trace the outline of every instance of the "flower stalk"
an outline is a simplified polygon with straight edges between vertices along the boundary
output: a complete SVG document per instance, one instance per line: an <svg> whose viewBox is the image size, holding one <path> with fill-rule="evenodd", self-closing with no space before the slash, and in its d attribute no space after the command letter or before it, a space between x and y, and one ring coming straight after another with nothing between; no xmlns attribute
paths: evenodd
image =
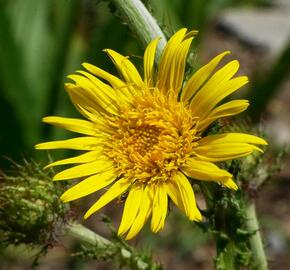
<svg viewBox="0 0 290 270"><path fill-rule="evenodd" d="M96 245L102 248L106 247L113 244L110 241L103 237L95 233L77 222L71 221L66 225L65 230L65 234L75 240L83 244L88 245Z"/></svg>
<svg viewBox="0 0 290 270"><path fill-rule="evenodd" d="M156 21L156 20L150 13L141 1L137 0L110 0L117 8L121 16L123 21L129 26L133 33L137 35L138 39L142 43L144 47L149 44L149 42L156 38L161 37L156 51L156 58L157 62L159 62L163 50L166 44L166 39L162 31Z"/></svg>
<svg viewBox="0 0 290 270"><path fill-rule="evenodd" d="M246 203L245 216L245 221L248 231L252 231L253 233L250 237L249 241L250 243L251 250L253 254L252 256L256 270L267 270L268 268L267 259L265 253L261 235L260 231L259 224L256 213L256 209L254 200L250 199L248 199Z"/></svg>
<svg viewBox="0 0 290 270"><path fill-rule="evenodd" d="M121 266L127 266L131 269L142 270L162 270L162 268L159 264L152 262L151 258L141 253L137 252L132 248L121 240L112 242L90 230L77 222L71 221L64 227L65 235L71 237L69 238L75 240L79 243L84 247L84 251L77 254L82 254L85 259L93 258L94 259L101 259L108 261L113 259L113 261Z"/></svg>

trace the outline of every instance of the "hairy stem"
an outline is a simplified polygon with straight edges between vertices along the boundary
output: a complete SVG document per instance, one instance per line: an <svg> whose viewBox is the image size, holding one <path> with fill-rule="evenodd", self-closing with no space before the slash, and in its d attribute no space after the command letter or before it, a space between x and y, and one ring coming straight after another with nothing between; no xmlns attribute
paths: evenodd
<svg viewBox="0 0 290 270"><path fill-rule="evenodd" d="M85 246L94 247L96 251L101 250L107 250L105 251L113 250L117 250L113 247L118 245L99 235L88 229L82 225L76 222L71 222L66 225L65 229L66 235L75 240L81 244ZM111 254L114 260L119 260L123 264L129 265L133 267L133 269L139 270L154 269L154 270L161 269L157 264L152 263L152 265L139 256L138 258L134 251L133 255L132 250L125 246L121 246L123 247L119 249L116 249L120 251L118 255L113 253Z"/></svg>
<svg viewBox="0 0 290 270"><path fill-rule="evenodd" d="M67 235L71 237L77 241L82 243L86 245L97 245L101 247L109 246L112 243L108 240L88 229L82 225L76 222L71 222L66 226L65 230Z"/></svg>
<svg viewBox="0 0 290 270"><path fill-rule="evenodd" d="M158 25L155 19L146 8L140 0L110 0L117 8L121 15L121 16L125 23L127 23L131 30L136 34L138 38L142 43L144 47L152 40L158 37L160 38L160 42L156 51L156 61L159 62L161 55L166 43L166 39L162 31Z"/></svg>
<svg viewBox="0 0 290 270"><path fill-rule="evenodd" d="M258 270L267 270L268 266L266 257L263 244L258 221L256 213L256 209L255 204L253 200L251 200L247 202L246 209L246 214L245 220L248 231L253 231L254 233L249 240L252 253L253 253L253 257L255 268Z"/></svg>

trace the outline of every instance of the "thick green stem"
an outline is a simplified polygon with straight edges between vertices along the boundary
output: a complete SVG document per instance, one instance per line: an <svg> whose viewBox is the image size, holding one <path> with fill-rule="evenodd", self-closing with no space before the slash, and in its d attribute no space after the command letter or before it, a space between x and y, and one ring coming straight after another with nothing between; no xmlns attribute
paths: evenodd
<svg viewBox="0 0 290 270"><path fill-rule="evenodd" d="M112 249L116 244L101 236L88 229L82 225L76 222L71 222L66 225L65 229L66 235L75 240L81 244L87 246L92 246L96 248L96 250L108 250ZM134 269L140 270L151 269L148 263L144 261L141 257L136 258L136 254L134 254L134 260L131 259L133 255L131 251L125 247L121 247L119 256L115 256L113 260L120 258L121 262L127 261L127 265L133 265ZM153 268L156 269L162 269L160 268ZM111 255L114 256L114 254Z"/></svg>
<svg viewBox="0 0 290 270"><path fill-rule="evenodd" d="M156 61L159 62L162 52L166 44L166 39L162 31L158 25L155 19L149 12L140 0L112 0L111 1L117 8L121 15L123 20L127 23L131 30L136 34L138 38L142 43L144 47L152 40L160 36L160 41L156 53Z"/></svg>
<svg viewBox="0 0 290 270"><path fill-rule="evenodd" d="M267 270L268 266L263 244L261 236L260 231L259 225L256 213L256 209L255 204L253 200L247 202L246 209L246 222L247 230L250 231L254 232L250 239L250 245L253 256L254 263L257 270Z"/></svg>
<svg viewBox="0 0 290 270"><path fill-rule="evenodd" d="M65 230L67 235L79 242L86 245L96 245L102 247L104 247L110 245L111 243L110 241L97 234L81 225L81 224L75 222L71 222L66 226Z"/></svg>

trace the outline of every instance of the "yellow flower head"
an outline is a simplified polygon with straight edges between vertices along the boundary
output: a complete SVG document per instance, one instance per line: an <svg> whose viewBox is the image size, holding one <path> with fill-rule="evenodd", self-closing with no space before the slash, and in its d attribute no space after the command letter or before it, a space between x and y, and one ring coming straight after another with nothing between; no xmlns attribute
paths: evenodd
<svg viewBox="0 0 290 270"><path fill-rule="evenodd" d="M65 84L68 93L77 110L87 119L85 120L57 117L45 117L43 121L86 136L66 140L41 143L36 146L37 149L70 149L87 151L79 156L54 162L46 167L70 164L76 164L75 166L56 174L53 180L65 180L79 178L83 180L65 192L61 198L66 203L107 187L106 191L85 214L85 219L120 195L126 195L123 215L118 233L129 239L133 237L139 232L146 222L151 216L151 230L156 233L163 228L167 214L169 197L190 220L200 221L202 217L196 205L194 193L188 177L198 180L213 181L232 189L238 189L230 173L218 167L213 163L247 156L255 150L262 151L256 145L263 145L267 143L261 138L247 134L235 133L202 136L204 130L218 118L237 114L245 110L249 105L247 100L235 100L220 104L223 99L247 83L249 78L242 76L233 78L239 67L239 61L233 60L215 72L214 69L228 52L221 53L192 75L190 79L184 83L184 75L187 55L193 38L197 31L187 32L187 29L181 29L170 38L163 52L157 73L154 70L154 60L158 39L153 40L147 47L144 56L144 74L143 79L129 59L110 49L105 50L119 71L121 79L97 67L87 63L82 64L87 71L80 71L68 77L74 82Z"/></svg>

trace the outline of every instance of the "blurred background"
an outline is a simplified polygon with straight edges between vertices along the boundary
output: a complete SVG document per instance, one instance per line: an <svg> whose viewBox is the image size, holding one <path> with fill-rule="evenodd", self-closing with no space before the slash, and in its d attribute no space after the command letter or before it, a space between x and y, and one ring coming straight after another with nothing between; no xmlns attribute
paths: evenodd
<svg viewBox="0 0 290 270"><path fill-rule="evenodd" d="M107 1L85 0L0 0L0 120L1 124L0 141L0 167L2 171L9 170L10 164L7 158L20 162L25 156L47 164L49 154L36 152L33 146L42 141L68 138L74 136L68 132L64 132L41 123L42 116L54 115L70 117L78 117L65 92L63 86L67 75L81 68L81 62L89 62L115 73L112 65L101 50L105 48L112 48L123 54L128 55L141 68L143 49L136 38L114 13L116 8ZM289 145L290 113L290 0L280 0L144 0L144 3L157 19L164 32L169 36L181 27L200 30L199 34L193 45L190 62L196 68L210 60L215 55L226 50L232 50L231 58L239 59L241 65L240 73L248 75L251 83L238 94L251 100L251 106L246 115L268 135L271 151L278 152ZM147 229L132 243L144 247L153 254L155 259L161 261L165 269L213 269L212 257L215 253L213 241L177 212L173 211L163 232L154 236ZM280 174L266 184L257 199L258 209L265 238L266 249L270 262L270 269L290 269L290 167L284 166ZM38 269L113 269L110 263L83 262L68 256L64 247L54 247L42 261ZM0 269L29 269L31 260L29 253L10 250L1 255ZM101 224L100 216L96 215L87 222L88 226L104 235L110 234L105 226ZM103 211L114 219L115 225L119 221L121 206L108 207ZM84 199L76 203L80 209L89 203ZM282 166L290 161L285 156ZM59 154L53 154L53 159L60 158ZM68 156L62 150L61 155Z"/></svg>

